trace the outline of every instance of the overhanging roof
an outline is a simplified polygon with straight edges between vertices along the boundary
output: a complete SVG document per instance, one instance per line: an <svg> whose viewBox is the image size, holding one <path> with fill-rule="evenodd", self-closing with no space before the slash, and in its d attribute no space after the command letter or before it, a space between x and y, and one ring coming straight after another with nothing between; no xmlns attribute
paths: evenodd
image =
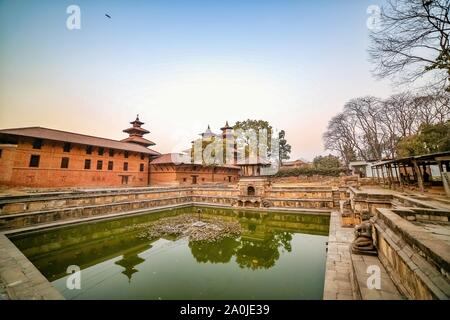
<svg viewBox="0 0 450 320"><path fill-rule="evenodd" d="M156 151L134 143L128 143L110 139L92 136L76 133L40 127L25 127L23 128L16 128L0 130L0 136L12 136L27 137L72 143L90 146L105 147L111 149L123 150L127 151L136 152L152 155L160 155L160 153Z"/></svg>

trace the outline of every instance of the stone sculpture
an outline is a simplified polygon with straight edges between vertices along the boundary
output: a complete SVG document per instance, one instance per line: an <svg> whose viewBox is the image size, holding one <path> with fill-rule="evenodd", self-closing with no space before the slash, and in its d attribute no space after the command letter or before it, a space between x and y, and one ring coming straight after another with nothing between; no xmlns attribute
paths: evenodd
<svg viewBox="0 0 450 320"><path fill-rule="evenodd" d="M372 227L370 221L366 221L355 227L355 239L352 244L352 252L355 254L371 255L376 256L377 252L372 239Z"/></svg>

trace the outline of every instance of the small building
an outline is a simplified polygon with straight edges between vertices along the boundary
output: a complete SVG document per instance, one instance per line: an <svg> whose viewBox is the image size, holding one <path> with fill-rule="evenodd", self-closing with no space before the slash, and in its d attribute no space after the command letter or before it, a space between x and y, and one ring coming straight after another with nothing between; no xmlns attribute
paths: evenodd
<svg viewBox="0 0 450 320"><path fill-rule="evenodd" d="M366 160L362 160L360 161L353 161L349 163L349 169L351 170L351 174L353 175L357 175L362 178L373 178L372 165L377 161L373 160L365 161Z"/></svg>
<svg viewBox="0 0 450 320"><path fill-rule="evenodd" d="M142 123L138 117L131 123L134 127L124 130L131 136L121 141L40 127L29 127L0 130L0 184L8 186L43 187L50 188L54 187L121 186L147 186L149 182L149 161L161 154L147 147L155 143L142 138L148 131L141 128Z"/></svg>
<svg viewBox="0 0 450 320"><path fill-rule="evenodd" d="M236 183L239 178L240 167L231 165L212 165L210 166L192 163L191 158L189 155L174 153L168 153L170 154L165 154L151 161L150 166L150 184L159 185L188 185L220 183Z"/></svg>
<svg viewBox="0 0 450 320"><path fill-rule="evenodd" d="M261 157L257 156L258 157L249 157L241 161L238 160L237 164L240 168L240 175L243 177L256 177L268 175L267 173L266 175L267 168L271 167L271 162Z"/></svg>
<svg viewBox="0 0 450 320"><path fill-rule="evenodd" d="M307 162L303 161L304 160L296 159L298 160L290 161L283 161L281 167L281 169L295 169L305 167L309 165Z"/></svg>

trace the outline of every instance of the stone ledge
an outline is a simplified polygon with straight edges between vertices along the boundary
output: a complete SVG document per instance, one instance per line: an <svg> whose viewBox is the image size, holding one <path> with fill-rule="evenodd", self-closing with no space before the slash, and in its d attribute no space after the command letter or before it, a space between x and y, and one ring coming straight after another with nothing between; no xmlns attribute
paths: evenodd
<svg viewBox="0 0 450 320"><path fill-rule="evenodd" d="M442 241L432 238L430 234L419 227L406 220L391 210L382 208L377 208L377 220L379 219L384 223L382 224L378 223L379 228L384 230L393 241L394 245L398 243L400 238L418 252L432 261L435 266L440 266L443 270L445 274L450 274L450 247ZM383 225L387 226L383 229Z"/></svg>
<svg viewBox="0 0 450 320"><path fill-rule="evenodd" d="M376 220L375 225L377 244L379 248L379 256L394 281L403 294L412 299L442 299L447 300L450 296L450 285L440 271L438 270L423 257L419 253L417 247L412 247L405 241L395 234L383 220Z"/></svg>
<svg viewBox="0 0 450 320"><path fill-rule="evenodd" d="M5 235L0 234L0 284L2 283L8 299L31 300L62 300L64 298L40 272L20 251ZM1 297L1 289L0 294Z"/></svg>

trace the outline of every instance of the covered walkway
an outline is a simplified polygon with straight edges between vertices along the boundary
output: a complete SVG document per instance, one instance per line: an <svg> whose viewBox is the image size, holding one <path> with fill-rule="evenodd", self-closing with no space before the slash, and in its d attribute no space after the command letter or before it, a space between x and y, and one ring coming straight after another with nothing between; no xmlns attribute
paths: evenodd
<svg viewBox="0 0 450 320"><path fill-rule="evenodd" d="M438 189L442 188L442 192L450 197L450 151L416 156L376 162L372 166L372 174L380 184L385 185L393 189L403 189L412 187L416 187L421 192L429 191L432 189Z"/></svg>

